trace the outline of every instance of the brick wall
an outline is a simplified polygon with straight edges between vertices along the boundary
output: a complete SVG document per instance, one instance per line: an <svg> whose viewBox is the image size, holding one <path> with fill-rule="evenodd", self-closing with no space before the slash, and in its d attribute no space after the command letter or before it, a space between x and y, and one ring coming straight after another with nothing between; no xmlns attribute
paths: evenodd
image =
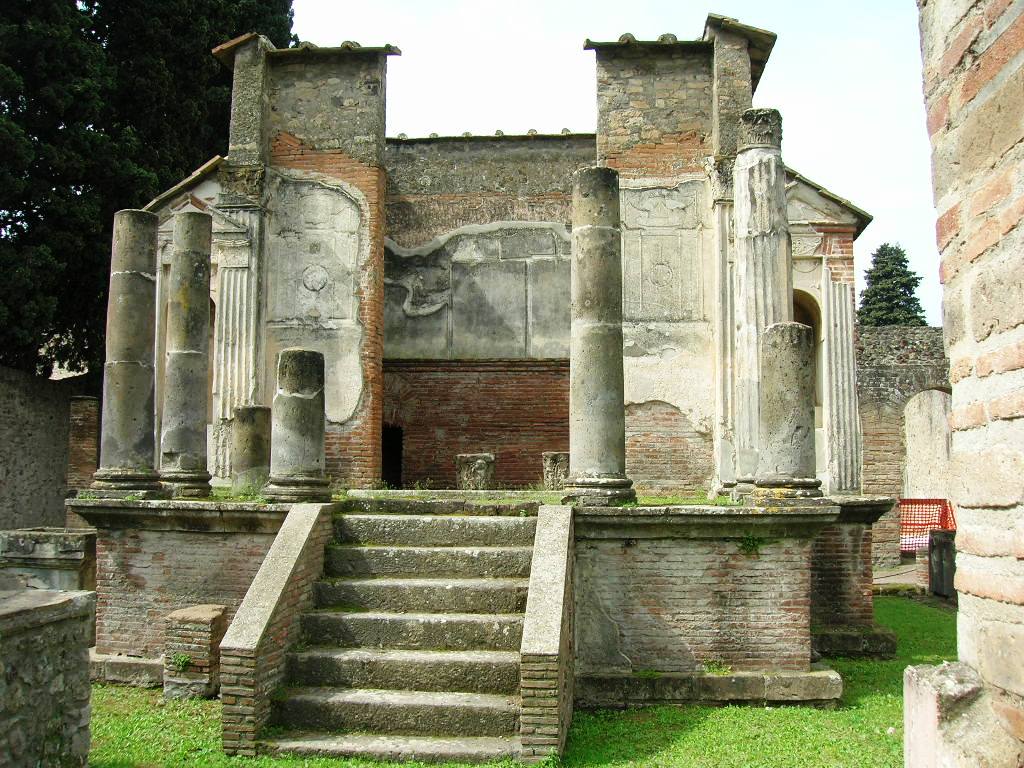
<svg viewBox="0 0 1024 768"><path fill-rule="evenodd" d="M215 696L219 690L220 678L220 645L228 625L224 605L198 605L176 611L167 616L165 629L163 687L165 698L186 698Z"/></svg>
<svg viewBox="0 0 1024 768"><path fill-rule="evenodd" d="M641 492L678 491L693 492L707 489L713 472L712 435L697 431L677 407L661 401L648 401L640 404L631 404L626 407L626 473Z"/></svg>
<svg viewBox="0 0 1024 768"><path fill-rule="evenodd" d="M863 437L863 458L862 487L864 493L901 497L906 451L904 431L904 408L912 397L922 391L949 388L949 364L943 348L942 333L940 328L891 326L876 328L864 327L858 328L857 353L858 397ZM874 525L874 558L876 566L887 567L899 563L899 515L897 507Z"/></svg>
<svg viewBox="0 0 1024 768"><path fill-rule="evenodd" d="M166 617L174 611L198 604L213 603L226 605L228 620L234 615L274 538L272 533L206 533L198 531L179 531L130 529L124 530L99 529L96 542L97 558L96 593L97 597L96 646L98 654L118 654L155 658L163 653Z"/></svg>
<svg viewBox="0 0 1024 768"><path fill-rule="evenodd" d="M542 452L568 450L568 361L509 360L505 361L386 361L385 366L384 422L403 429L403 486L410 487L418 483L435 487L455 487L455 454L490 452L496 456L496 482L503 486L524 486L543 482Z"/></svg>
<svg viewBox="0 0 1024 768"><path fill-rule="evenodd" d="M830 269L833 282L843 283L851 286L855 285L854 246L855 230L851 228L827 228L819 226L815 229L823 236L819 251L825 256L825 266Z"/></svg>
<svg viewBox="0 0 1024 768"><path fill-rule="evenodd" d="M272 548L251 587L241 611L244 619L229 629L221 647L222 745L227 754L255 755L255 740L270 718L273 694L285 680L287 652L300 635L299 616L312 605L314 583L323 576L324 548L333 535L330 505L300 504L292 507Z"/></svg>
<svg viewBox="0 0 1024 768"><path fill-rule="evenodd" d="M714 153L711 143L712 123L713 43L688 43L677 46L628 47L597 50L598 115L597 154L600 163L618 169L623 176L666 176L693 171L702 171L704 159Z"/></svg>
<svg viewBox="0 0 1024 768"><path fill-rule="evenodd" d="M340 149L316 150L288 133L278 133L272 142L271 161L273 166L328 175L352 185L363 194L368 205L370 241L367 256L358 266L358 322L363 330L359 355L364 389L355 413L345 424L328 423L326 437L326 470L333 483L343 487L370 487L379 481L383 379L381 368L383 353L383 211L385 176L382 168L359 161Z"/></svg>
<svg viewBox="0 0 1024 768"><path fill-rule="evenodd" d="M846 523L828 525L814 540L811 557L812 574L811 585L811 622L814 627L835 626L857 626L868 627L874 625L872 586L872 527L867 525Z"/></svg>
<svg viewBox="0 0 1024 768"><path fill-rule="evenodd" d="M1024 225L1024 5L1006 0L966 0L957 3L923 0L919 2L928 132L931 136L934 197L938 216L936 236L941 255L940 277L944 285L944 332L951 365L952 405L951 494L958 520L956 587L959 593L958 658L979 675L982 685L973 692L974 701L957 701L957 713L936 712L938 707L907 708L907 734L932 727L931 737L917 743L908 738L908 760L938 750L944 764L1020 764L1024 759L1024 666L1019 663L1024 634ZM962 712L980 752L971 755L962 741Z"/></svg>
<svg viewBox="0 0 1024 768"><path fill-rule="evenodd" d="M91 485L94 473L98 466L99 456L100 398L88 396L75 396L70 399L70 417L67 480L68 489L84 489Z"/></svg>
<svg viewBox="0 0 1024 768"><path fill-rule="evenodd" d="M577 668L580 674L612 674L618 672L698 672L704 664L723 664L737 671L770 670L807 670L810 656L809 598L810 582L810 542L784 539L761 543L755 553L745 553L736 540L653 539L583 540L576 539L576 610Z"/></svg>

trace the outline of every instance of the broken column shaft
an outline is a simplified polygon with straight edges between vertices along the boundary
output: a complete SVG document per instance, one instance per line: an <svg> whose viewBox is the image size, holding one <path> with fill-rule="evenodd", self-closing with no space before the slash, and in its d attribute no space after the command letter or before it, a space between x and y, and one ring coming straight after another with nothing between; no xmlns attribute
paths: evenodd
<svg viewBox="0 0 1024 768"><path fill-rule="evenodd" d="M735 280L734 284L735 330L735 421L736 469L738 482L749 484L758 465L758 413L761 383L758 342L761 333L772 323L792 321L792 258L786 198L786 172L781 153L781 116L775 109L748 109L741 116L738 152L734 166Z"/></svg>
<svg viewBox="0 0 1024 768"><path fill-rule="evenodd" d="M568 498L589 505L622 503L635 500L635 491L625 473L625 423L622 322L622 272L618 173L613 168L591 167L576 171L573 188L571 287L570 456L569 476L565 488Z"/></svg>
<svg viewBox="0 0 1024 768"><path fill-rule="evenodd" d="M759 446L759 462L756 477L756 496L764 498L780 497L784 498L820 496L820 481L815 478L814 372L813 365L814 338L810 327L794 322L772 324L762 333L760 349L761 372Z"/></svg>
<svg viewBox="0 0 1024 768"><path fill-rule="evenodd" d="M161 495L161 488L154 467L154 351L156 294L155 281L158 219L154 213L138 210L123 210L115 213L111 261L107 318L99 468L94 476L93 490L103 495Z"/></svg>
<svg viewBox="0 0 1024 768"><path fill-rule="evenodd" d="M236 493L258 493L268 481L270 464L271 428L271 409L263 406L242 406L234 409L231 427L230 459L232 471L232 490Z"/></svg>
<svg viewBox="0 0 1024 768"><path fill-rule="evenodd" d="M175 214L173 220L173 238L168 291L165 371L163 393L160 477L165 486L175 496L204 497L210 494L210 476L207 466L207 419L209 406L210 260L212 233L212 217L206 213L190 211Z"/></svg>
<svg viewBox="0 0 1024 768"><path fill-rule="evenodd" d="M270 482L263 494L270 500L284 502L329 501L330 493L325 473L325 405L324 388L325 378L324 355L318 352L295 348L282 350L278 356L277 367L277 383L272 412Z"/></svg>

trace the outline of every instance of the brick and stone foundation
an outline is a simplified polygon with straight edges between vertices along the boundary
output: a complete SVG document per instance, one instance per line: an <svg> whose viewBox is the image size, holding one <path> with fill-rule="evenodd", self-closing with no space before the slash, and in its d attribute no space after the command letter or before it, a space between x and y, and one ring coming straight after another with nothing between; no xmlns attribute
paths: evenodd
<svg viewBox="0 0 1024 768"><path fill-rule="evenodd" d="M892 658L896 649L896 635L874 624L873 600L872 524L892 508L894 500L884 498L836 497L832 501L840 506L840 516L835 522L825 527L813 542L811 558L811 617L813 649L822 657L871 657Z"/></svg>
<svg viewBox="0 0 1024 768"><path fill-rule="evenodd" d="M287 512L288 505L225 503L189 501L138 501L71 499L67 505L96 528L96 590L97 596L95 677L124 682L160 683L168 614L200 604L225 605L225 619L230 621L246 593ZM154 660L160 667L145 675L136 667L146 660ZM124 678L115 669L122 662L127 665Z"/></svg>
<svg viewBox="0 0 1024 768"><path fill-rule="evenodd" d="M190 698L215 696L219 692L220 676L220 645L228 625L225 606L206 604L177 610L167 616L165 627L163 689L165 698Z"/></svg>
<svg viewBox="0 0 1024 768"><path fill-rule="evenodd" d="M834 703L841 693L841 679L831 670L811 669L811 538L837 518L838 508L825 505L806 509L795 507L774 511L763 508L684 507L577 510L575 579L576 611L576 703L585 707L612 707L696 701L788 702Z"/></svg>
<svg viewBox="0 0 1024 768"><path fill-rule="evenodd" d="M88 647L91 643L94 594L86 592L61 592L30 589L0 593L0 761L11 768L34 768L38 766L78 767L87 765L90 743L90 696Z"/></svg>

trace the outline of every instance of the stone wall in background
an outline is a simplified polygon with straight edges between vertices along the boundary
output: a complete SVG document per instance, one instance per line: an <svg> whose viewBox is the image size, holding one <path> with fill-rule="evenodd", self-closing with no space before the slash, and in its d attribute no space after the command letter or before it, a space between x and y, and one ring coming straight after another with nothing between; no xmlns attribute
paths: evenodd
<svg viewBox="0 0 1024 768"><path fill-rule="evenodd" d="M934 197L944 293L944 327L952 387L951 495L957 517L956 585L959 606L957 641L960 664L909 668L905 678L906 765L1022 765L1024 759L1024 594L1024 225L1024 3L998 0L919 0L924 86L932 154Z"/></svg>
<svg viewBox="0 0 1024 768"><path fill-rule="evenodd" d="M63 504L67 489L69 446L70 398L82 391L82 383L76 380L51 381L0 366L0 529L64 525L65 515Z"/></svg>
<svg viewBox="0 0 1024 768"><path fill-rule="evenodd" d="M38 766L86 766L90 746L90 712L89 647L92 642L94 595L88 592L58 592L29 589L15 592L0 592L0 679L2 686L0 697L0 763L11 768L34 768Z"/></svg>
<svg viewBox="0 0 1024 768"><path fill-rule="evenodd" d="M857 348L857 375L859 406L863 435L863 452L862 488L864 493L898 497L903 495L906 452L904 422L905 405L918 393L932 390L949 391L949 363L945 355L941 328L888 326L876 328L860 327ZM885 567L897 564L899 560L899 507L873 525L873 554L876 566Z"/></svg>

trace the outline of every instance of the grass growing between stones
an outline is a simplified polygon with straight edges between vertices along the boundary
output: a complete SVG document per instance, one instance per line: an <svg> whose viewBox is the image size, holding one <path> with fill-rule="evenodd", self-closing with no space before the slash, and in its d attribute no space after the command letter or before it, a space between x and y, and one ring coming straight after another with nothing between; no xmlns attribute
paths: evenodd
<svg viewBox="0 0 1024 768"><path fill-rule="evenodd" d="M619 712L577 712L562 768L632 767L727 768L897 768L902 767L902 672L909 664L933 664L955 657L955 613L898 597L878 597L875 603L878 622L898 633L898 657L891 661L831 661L844 678L844 698L839 709L726 707L660 707ZM217 768L226 766L327 768L332 765L359 768L380 765L366 761L289 757L229 758L220 751L220 704L215 701L163 701L159 691L97 685L93 687L92 751L89 764L94 768L177 767Z"/></svg>

